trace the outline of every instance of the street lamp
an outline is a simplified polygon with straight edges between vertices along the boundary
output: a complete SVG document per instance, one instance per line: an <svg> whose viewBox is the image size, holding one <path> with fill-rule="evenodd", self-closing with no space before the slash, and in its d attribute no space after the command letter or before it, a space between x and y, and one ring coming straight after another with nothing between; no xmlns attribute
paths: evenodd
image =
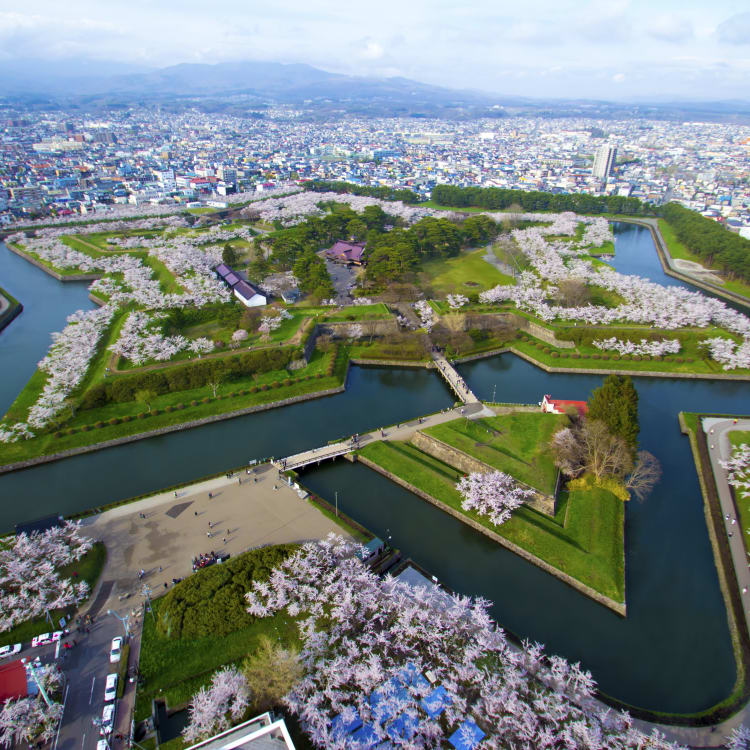
<svg viewBox="0 0 750 750"><path fill-rule="evenodd" d="M112 610L108 609L106 614L114 616L119 620L120 620L124 627L126 639L129 639L130 635L129 627L128 623L129 619L129 614L123 617L118 614Z"/></svg>

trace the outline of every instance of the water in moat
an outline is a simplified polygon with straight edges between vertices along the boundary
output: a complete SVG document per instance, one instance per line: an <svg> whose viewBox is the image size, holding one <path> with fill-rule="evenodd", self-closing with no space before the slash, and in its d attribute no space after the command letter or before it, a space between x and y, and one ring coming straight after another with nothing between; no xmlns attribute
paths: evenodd
<svg viewBox="0 0 750 750"><path fill-rule="evenodd" d="M750 413L750 387L743 383L638 378L643 447L657 454L665 470L662 482L646 503L629 503L626 514L628 618L619 617L366 468L339 462L306 472L305 483L328 498L338 491L340 507L378 534L393 536L393 543L457 591L488 597L499 622L516 634L545 642L550 650L582 663L591 670L605 692L634 704L658 710L687 712L706 708L729 694L735 674L726 619L704 521L701 497L687 440L679 432L676 416L679 409ZM44 513L78 511L241 464L251 458L288 454L339 437L445 407L452 398L438 376L422 370L399 370L352 367L345 394L176 433L0 476L0 528ZM49 345L49 332L61 329L66 315L87 303L83 285L62 285L0 247L0 283L25 303L26 311L0 337L0 357L5 370L26 368L18 383L0 377L0 405L8 406ZM584 399L603 378L583 375L550 375L508 354L461 366L459 370L479 397L512 402L537 402L543 394ZM665 284L682 284L664 276L647 229L616 226L617 270L638 273ZM26 328L8 345L6 338L26 315Z"/></svg>

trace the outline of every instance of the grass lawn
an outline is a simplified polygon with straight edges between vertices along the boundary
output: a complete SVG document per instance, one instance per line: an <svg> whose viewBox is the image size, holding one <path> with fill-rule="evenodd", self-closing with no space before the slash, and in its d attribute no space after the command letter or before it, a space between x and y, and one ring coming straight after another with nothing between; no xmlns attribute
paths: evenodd
<svg viewBox="0 0 750 750"><path fill-rule="evenodd" d="M359 453L390 472L529 552L549 564L617 602L624 602L624 504L612 494L598 488L561 494L556 516L550 518L527 507L519 508L507 523L495 528L485 516L461 509L461 496L454 487L462 473L409 445L395 441L378 441L362 448Z"/></svg>
<svg viewBox="0 0 750 750"><path fill-rule="evenodd" d="M139 667L144 683L137 691L134 717L136 722L149 718L152 700L157 697L165 699L169 708L173 709L188 703L195 692L209 682L213 673L222 666L230 664L240 665L244 658L256 649L261 636L266 635L274 641L280 638L287 644L299 644L298 632L295 621L284 612L276 616L260 619L248 627L237 630L223 637L214 636L191 639L174 639L163 636L157 631L154 618L149 613L144 618ZM153 601L154 616L158 618L164 597Z"/></svg>
<svg viewBox="0 0 750 750"><path fill-rule="evenodd" d="M482 258L487 253L485 248L474 250L463 253L456 257L443 259L433 259L423 263L420 278L422 283L431 287L435 294L440 295L461 292L466 293L474 291L479 292L493 287L499 284L510 285L515 283L513 278L502 273Z"/></svg>
<svg viewBox="0 0 750 750"><path fill-rule="evenodd" d="M514 349L531 357L542 364L558 368L627 370L635 373L646 372L691 373L713 375L720 374L725 372L720 364L706 357L706 349L698 346L698 339L688 339L683 345L682 351L677 355L667 355L661 358L641 357L637 359L630 355L621 357L613 352L604 353L592 346L580 345L573 349L556 349L548 344L529 336L511 342ZM730 371L738 375L750 373L746 368ZM608 338L610 335L605 328L601 330L601 338ZM633 339L637 338L637 329L633 329ZM701 329L706 334L709 329ZM668 331L664 337L669 337Z"/></svg>
<svg viewBox="0 0 750 750"><path fill-rule="evenodd" d="M519 480L547 494L554 493L557 474L557 469L545 447L556 430L568 421L564 415L518 412L511 414L475 420L459 419L427 428L423 432L468 454L499 470L507 473Z"/></svg>
<svg viewBox="0 0 750 750"><path fill-rule="evenodd" d="M701 264L705 268L709 268L714 271L719 276L724 279L724 283L719 286L740 295L750 298L750 284L741 280L733 280L727 279L723 271L712 266L709 266L706 260L693 253L682 243L678 240L669 224L664 219L658 219L658 223L659 229L666 244L670 254L673 258L691 261Z"/></svg>
<svg viewBox="0 0 750 750"><path fill-rule="evenodd" d="M85 580L89 585L90 593L96 584L106 560L106 549L103 543L97 541L88 553L79 561L60 568L59 573L64 578L71 578L77 572L76 581ZM10 630L0 633L0 646L20 642L26 644L36 635L58 629L60 618L68 613L75 612L75 607L50 611L50 615L55 625L51 627L46 617L39 618L22 623Z"/></svg>
<svg viewBox="0 0 750 750"><path fill-rule="evenodd" d="M299 305L289 308L290 312L299 312L307 316L317 316L317 322L337 322L371 320L382 320L391 318L392 314L385 303L373 303L375 304L351 306L341 309L329 307Z"/></svg>

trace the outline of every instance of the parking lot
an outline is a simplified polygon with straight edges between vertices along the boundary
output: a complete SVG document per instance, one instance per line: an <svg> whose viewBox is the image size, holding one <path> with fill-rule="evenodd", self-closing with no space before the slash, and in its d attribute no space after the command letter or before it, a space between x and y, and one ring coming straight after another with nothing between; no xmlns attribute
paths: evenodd
<svg viewBox="0 0 750 750"><path fill-rule="evenodd" d="M336 295L336 301L339 303L346 303L351 304L351 290L356 281L360 267L353 265L349 266L326 259L326 267L331 277Z"/></svg>

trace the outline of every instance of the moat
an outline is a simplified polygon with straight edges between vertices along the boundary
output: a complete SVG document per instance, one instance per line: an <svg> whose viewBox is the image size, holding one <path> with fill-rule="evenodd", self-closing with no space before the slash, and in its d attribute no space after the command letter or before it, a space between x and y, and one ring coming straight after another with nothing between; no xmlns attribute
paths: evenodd
<svg viewBox="0 0 750 750"><path fill-rule="evenodd" d="M497 621L517 635L546 643L548 652L557 652L591 670L605 694L654 710L685 712L701 710L726 697L734 683L735 671L725 613L704 520L702 500L687 439L680 434L676 416L679 410L750 413L750 392L746 383L635 378L640 397L641 444L661 460L665 476L651 497L642 504L631 502L626 509L626 585L629 617L622 619L368 469L340 462L305 472L304 483L327 498L338 492L340 507L380 536L392 535L392 543L458 592L490 598ZM151 491L271 455L287 455L334 439L444 408L454 400L439 376L424 369L351 368L346 393L130 444L0 476L0 527L8 531L14 522L55 512L71 513ZM0 278L4 287L24 303L25 311L0 337L0 357L4 365L0 388L0 405L4 411L32 373L49 345L49 332L62 329L65 317L77 308L92 306L83 283L62 284L0 247ZM461 374L478 397L506 402L536 403L544 393L583 400L602 380L601 376L549 374L509 354L458 367ZM616 225L616 268L624 273L637 272L663 284L683 284L663 275L648 229Z"/></svg>

